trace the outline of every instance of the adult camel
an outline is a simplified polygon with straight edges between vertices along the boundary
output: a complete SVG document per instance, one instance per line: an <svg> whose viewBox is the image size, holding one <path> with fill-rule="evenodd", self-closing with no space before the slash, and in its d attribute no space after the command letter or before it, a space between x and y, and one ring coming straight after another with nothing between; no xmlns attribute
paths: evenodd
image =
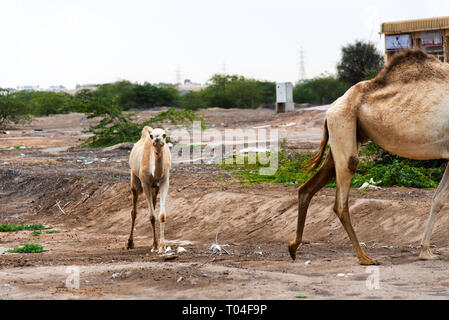
<svg viewBox="0 0 449 320"><path fill-rule="evenodd" d="M365 265L376 264L374 260L367 256L361 247L351 224L348 206L350 184L358 165L358 152L360 143L369 139L390 153L403 157L417 160L440 159L449 159L449 64L443 63L433 56L426 53L419 49L406 49L393 56L391 60L374 79L361 82L353 86L342 96L335 101L326 113L324 124L324 131L318 153L312 158L308 165L310 172L318 167L325 155L325 150L328 143L330 147L323 163L314 175L298 189L298 215L296 237L289 245L289 251L292 259L296 259L296 252L302 240L303 230L309 204L314 194L327 184L332 178L336 177L336 195L333 209L339 218L351 241L360 264ZM421 244L420 260L435 259L436 257L430 250L430 238L434 223L435 216L441 209L449 196L449 174L447 165L443 177L433 197L430 215Z"/></svg>

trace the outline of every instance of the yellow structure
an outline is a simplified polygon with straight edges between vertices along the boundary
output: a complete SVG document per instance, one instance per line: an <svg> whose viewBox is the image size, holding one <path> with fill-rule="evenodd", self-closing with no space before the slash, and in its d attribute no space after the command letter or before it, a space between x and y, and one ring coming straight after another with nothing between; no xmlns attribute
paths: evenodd
<svg viewBox="0 0 449 320"><path fill-rule="evenodd" d="M429 53L434 55L443 62L449 62L449 17L432 18L382 23L380 34L385 34L385 61L388 61L394 53L403 48L407 47L416 48L420 48Z"/></svg>

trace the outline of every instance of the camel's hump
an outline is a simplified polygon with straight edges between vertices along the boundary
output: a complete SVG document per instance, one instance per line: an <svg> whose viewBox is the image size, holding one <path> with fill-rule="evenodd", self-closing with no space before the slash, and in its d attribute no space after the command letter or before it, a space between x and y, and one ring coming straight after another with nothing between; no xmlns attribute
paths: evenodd
<svg viewBox="0 0 449 320"><path fill-rule="evenodd" d="M437 58L432 55L428 54L419 48L415 49L406 48L395 54L391 59L372 81L373 84L383 86L393 82L404 82L442 80L449 81L449 65L445 63L441 63Z"/></svg>

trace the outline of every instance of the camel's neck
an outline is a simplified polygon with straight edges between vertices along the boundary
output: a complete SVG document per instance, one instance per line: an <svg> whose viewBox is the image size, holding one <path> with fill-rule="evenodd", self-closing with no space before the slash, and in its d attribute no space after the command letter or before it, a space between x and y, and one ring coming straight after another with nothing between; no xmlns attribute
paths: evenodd
<svg viewBox="0 0 449 320"><path fill-rule="evenodd" d="M164 159L162 150L159 150L159 151L155 149L154 152L155 157L155 161L154 178L159 179L162 177L164 170L163 165L164 167Z"/></svg>

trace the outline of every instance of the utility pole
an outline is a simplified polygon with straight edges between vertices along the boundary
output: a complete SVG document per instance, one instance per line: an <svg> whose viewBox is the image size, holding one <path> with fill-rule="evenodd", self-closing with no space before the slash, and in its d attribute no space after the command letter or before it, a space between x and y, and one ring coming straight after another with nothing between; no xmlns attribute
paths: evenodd
<svg viewBox="0 0 449 320"><path fill-rule="evenodd" d="M222 66L222 74L225 75L227 74L227 66L225 61L223 61Z"/></svg>
<svg viewBox="0 0 449 320"><path fill-rule="evenodd" d="M299 56L298 54L299 64L299 81L300 83L304 81L306 77L304 59L304 52L302 47L300 47Z"/></svg>
<svg viewBox="0 0 449 320"><path fill-rule="evenodd" d="M179 65L175 71L175 80L176 84L181 84L179 85L183 84L180 82L182 81L181 78L181 71Z"/></svg>

